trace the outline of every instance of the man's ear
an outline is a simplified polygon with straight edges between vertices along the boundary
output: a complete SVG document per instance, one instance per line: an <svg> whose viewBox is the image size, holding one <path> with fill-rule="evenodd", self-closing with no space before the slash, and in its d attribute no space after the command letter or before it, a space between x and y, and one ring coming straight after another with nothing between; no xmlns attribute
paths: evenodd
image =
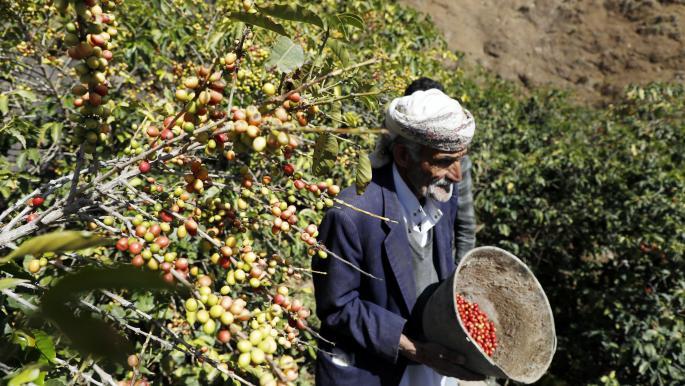
<svg viewBox="0 0 685 386"><path fill-rule="evenodd" d="M410 156L408 148L403 144L396 144L393 147L393 158L395 163L400 167L404 169L408 167L410 162Z"/></svg>

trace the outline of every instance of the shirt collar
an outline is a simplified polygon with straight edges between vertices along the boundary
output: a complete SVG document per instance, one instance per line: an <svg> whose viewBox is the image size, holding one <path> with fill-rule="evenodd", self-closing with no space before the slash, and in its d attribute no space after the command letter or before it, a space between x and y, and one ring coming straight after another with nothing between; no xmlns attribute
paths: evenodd
<svg viewBox="0 0 685 386"><path fill-rule="evenodd" d="M431 198L427 198L424 206L421 206L419 201L400 175L396 165L394 162L392 166L393 172L393 178L398 198L403 208L408 227L412 231L423 233L428 231L439 221L443 214L435 200Z"/></svg>

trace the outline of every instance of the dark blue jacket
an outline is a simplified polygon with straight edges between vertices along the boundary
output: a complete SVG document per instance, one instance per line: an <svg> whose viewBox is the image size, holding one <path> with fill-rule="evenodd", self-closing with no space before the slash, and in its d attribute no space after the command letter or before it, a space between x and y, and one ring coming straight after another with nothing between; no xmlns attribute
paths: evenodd
<svg viewBox="0 0 685 386"><path fill-rule="evenodd" d="M416 302L412 262L406 231L401 221L402 207L395 190L391 164L373 171L373 179L362 196L356 194L354 187L343 190L339 196L341 200L363 210L398 221L394 223L381 220L339 204L328 210L319 228L320 238L330 250L345 260L341 261L332 256L325 259L314 258L312 268L327 274L314 274L314 280L317 314L321 321L321 335L334 343L336 348L354 356L353 366L342 367L333 363L329 354L319 351L316 366L316 385L352 385L357 386L398 385L407 364L406 359L397 353L401 332L407 334L409 319ZM447 278L455 268L452 252L452 246L458 195L456 189L450 202L440 204L443 216L434 228L434 263L440 280ZM321 340L318 348L329 352L333 346ZM376 277L372 279L349 265L351 264Z"/></svg>

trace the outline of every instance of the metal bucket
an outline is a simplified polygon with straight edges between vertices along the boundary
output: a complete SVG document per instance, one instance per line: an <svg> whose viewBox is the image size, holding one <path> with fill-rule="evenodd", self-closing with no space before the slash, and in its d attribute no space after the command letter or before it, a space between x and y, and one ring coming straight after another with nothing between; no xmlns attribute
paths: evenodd
<svg viewBox="0 0 685 386"><path fill-rule="evenodd" d="M474 249L465 255L451 277L440 284L427 301L422 314L423 334L428 340L465 355L465 368L484 375L511 379L518 382L531 383L536 381L547 371L556 349L556 339L553 315L547 298L541 286L529 268L513 254L499 248L486 246ZM492 357L488 357L469 336L458 314L455 297L459 292L469 301L477 303L494 323L497 331L498 346Z"/></svg>

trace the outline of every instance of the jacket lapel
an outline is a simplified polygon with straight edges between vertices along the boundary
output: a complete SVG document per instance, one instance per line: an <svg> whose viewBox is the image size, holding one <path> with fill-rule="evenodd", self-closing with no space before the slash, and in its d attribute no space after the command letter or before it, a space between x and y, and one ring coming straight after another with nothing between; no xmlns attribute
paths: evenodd
<svg viewBox="0 0 685 386"><path fill-rule="evenodd" d="M391 167L387 166L374 171L374 176L378 176L378 184L382 187L384 208L383 215L388 218L398 222L384 222L384 227L387 233L384 244L385 251L392 271L399 286L404 303L406 307L406 312L410 313L416 301L416 293L414 279L412 260L410 254L410 248L408 238L402 218L402 211L401 204L396 194L393 180Z"/></svg>
<svg viewBox="0 0 685 386"><path fill-rule="evenodd" d="M453 230L451 226L453 223L450 218L448 210L450 210L444 206L442 208L444 215L436 225L434 229L434 235L435 239L434 246L436 249L435 253L438 259L438 266L436 267L439 279L442 280L446 279L452 272L455 268L452 256L452 249L450 243L452 238L451 233Z"/></svg>
<svg viewBox="0 0 685 386"><path fill-rule="evenodd" d="M416 292L414 280L412 260L410 254L410 249L409 244L404 226L399 217L389 217L386 213L386 217L400 220L400 224L390 224L390 230L384 241L384 245L389 263L398 284L408 313L412 310L416 300Z"/></svg>
<svg viewBox="0 0 685 386"><path fill-rule="evenodd" d="M373 171L374 179L382 189L383 195L383 216L398 222L383 222L387 233L384 243L385 251L391 268L400 289L408 314L413 308L416 301L416 293L412 261L408 238L402 218L402 208L395 189L391 164ZM440 280L446 279L453 271L455 267L451 245L454 220L454 208L456 204L451 201L440 205L442 211L444 215L436 225L434 229L434 247L438 262L436 269Z"/></svg>

